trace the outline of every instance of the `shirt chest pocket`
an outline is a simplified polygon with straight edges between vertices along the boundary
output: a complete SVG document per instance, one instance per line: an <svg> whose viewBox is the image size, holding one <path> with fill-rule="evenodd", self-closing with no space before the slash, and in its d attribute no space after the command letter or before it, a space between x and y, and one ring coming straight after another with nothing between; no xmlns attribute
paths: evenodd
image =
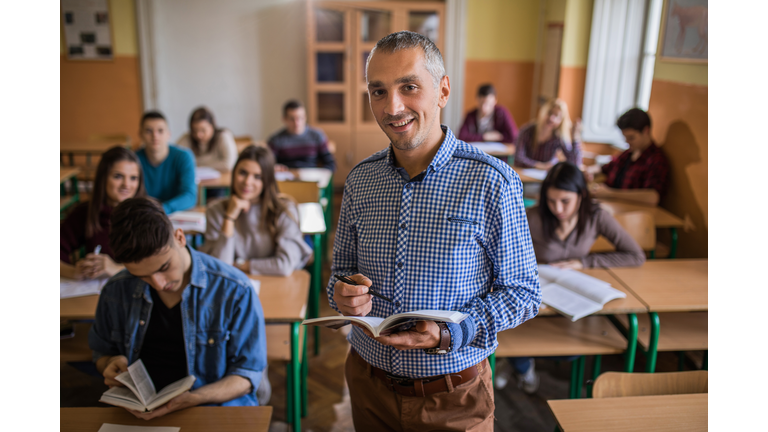
<svg viewBox="0 0 768 432"><path fill-rule="evenodd" d="M480 237L481 223L479 219L470 216L454 215L448 214L441 223L442 227L443 250L448 254L447 258L455 262L460 262L466 265L470 261L474 261L480 258L483 250L480 244Z"/></svg>
<svg viewBox="0 0 768 432"><path fill-rule="evenodd" d="M226 346L226 342L230 339L230 331L202 331L198 330L196 338L196 344L199 348L212 349L214 350L222 348Z"/></svg>

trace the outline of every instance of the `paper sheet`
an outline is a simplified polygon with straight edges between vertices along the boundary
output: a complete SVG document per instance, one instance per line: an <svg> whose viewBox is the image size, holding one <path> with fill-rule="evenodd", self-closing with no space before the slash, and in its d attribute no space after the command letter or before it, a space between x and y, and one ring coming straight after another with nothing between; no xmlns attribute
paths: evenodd
<svg viewBox="0 0 768 432"><path fill-rule="evenodd" d="M179 432L181 428L179 427L169 427L147 426L135 426L112 424L108 423L104 423L101 427L98 432Z"/></svg>
<svg viewBox="0 0 768 432"><path fill-rule="evenodd" d="M78 281L76 280L64 278L60 278L60 298L62 299L76 297L99 294L101 290L108 280L107 278Z"/></svg>
<svg viewBox="0 0 768 432"><path fill-rule="evenodd" d="M472 142L468 144L470 144L482 151L489 154L494 153L507 153L508 151L507 147L503 144L499 142Z"/></svg>

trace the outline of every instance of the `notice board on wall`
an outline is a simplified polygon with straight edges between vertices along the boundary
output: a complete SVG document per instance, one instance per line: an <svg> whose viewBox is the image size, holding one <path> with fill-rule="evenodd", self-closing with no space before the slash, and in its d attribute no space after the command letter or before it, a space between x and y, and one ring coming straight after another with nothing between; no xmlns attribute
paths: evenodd
<svg viewBox="0 0 768 432"><path fill-rule="evenodd" d="M108 0L61 0L61 10L67 58L71 60L113 60L113 40L111 30Z"/></svg>

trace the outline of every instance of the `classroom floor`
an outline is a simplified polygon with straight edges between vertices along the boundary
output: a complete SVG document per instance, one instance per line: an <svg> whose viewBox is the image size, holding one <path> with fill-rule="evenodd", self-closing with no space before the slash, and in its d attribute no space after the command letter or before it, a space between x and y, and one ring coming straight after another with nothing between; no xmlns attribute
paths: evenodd
<svg viewBox="0 0 768 432"><path fill-rule="evenodd" d="M343 372L348 346L342 331L321 328L321 348L319 356L309 356L308 397L308 416L302 420L302 431L342 432L354 431ZM495 432L529 431L552 431L555 427L555 420L546 403L550 399L567 399L570 376L570 363L547 360L536 360L536 370L540 376L540 388L536 394L528 395L517 388L513 377L503 390L495 390L496 416ZM60 407L107 406L98 402L99 397L107 388L91 363L80 363L74 364L60 363ZM280 432L289 430L285 422L285 377L286 367L284 362L272 361L269 365L269 376L273 391L270 403L274 408L270 432ZM678 357L676 353L660 353L657 362L657 372L678 371ZM623 361L622 356L603 356L602 371L618 371L622 369ZM703 352L690 352L685 359L686 370L700 368ZM336 314L326 302L321 302L321 315L331 315ZM334 221L337 221L341 195L334 196ZM644 371L645 361L643 355L638 355L635 371ZM313 352L314 341L311 337L308 341L309 354ZM329 265L324 267L325 281L329 276ZM591 360L587 360L586 371L591 371ZM332 247L330 243L328 254L329 258Z"/></svg>

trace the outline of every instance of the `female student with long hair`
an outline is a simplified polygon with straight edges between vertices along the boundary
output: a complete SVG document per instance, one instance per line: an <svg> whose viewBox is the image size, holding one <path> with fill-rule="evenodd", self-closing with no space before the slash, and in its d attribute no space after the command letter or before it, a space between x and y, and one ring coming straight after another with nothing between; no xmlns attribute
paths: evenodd
<svg viewBox="0 0 768 432"><path fill-rule="evenodd" d="M578 166L582 164L580 120L573 126L569 114L567 104L560 99L551 99L540 108L536 121L529 123L521 128L515 144L515 159L514 163L515 167L534 168L547 170L557 162L556 153L561 150L568 161Z"/></svg>
<svg viewBox="0 0 768 432"><path fill-rule="evenodd" d="M191 149L195 156L197 166L211 167L220 171L226 171L232 168L237 158L237 149L233 134L225 128L218 128L213 115L211 111L205 107L199 107L192 112L189 121L189 132L181 137L177 142L178 146Z"/></svg>
<svg viewBox="0 0 768 432"><path fill-rule="evenodd" d="M575 164L561 161L550 170L541 186L539 205L528 209L527 216L531 237L537 261L541 264L549 264L560 268L577 269L599 267L618 267L641 266L645 261L645 254L637 243L608 212L599 207L591 198L584 175ZM512 358L511 362L517 375L518 384L525 392L532 393L537 389L539 380L535 372L533 358ZM590 253L591 247L600 234L614 245L616 251L603 253ZM504 387L509 377L508 372L501 370L497 375L496 387Z"/></svg>
<svg viewBox="0 0 768 432"><path fill-rule="evenodd" d="M207 223L203 251L239 268L247 273L285 276L304 266L310 258L311 249L304 241L299 227L297 206L290 198L279 193L274 174L275 159L270 149L251 145L242 151L236 162L232 174L232 197L212 202L206 211Z"/></svg>
<svg viewBox="0 0 768 432"><path fill-rule="evenodd" d="M108 239L111 213L116 205L129 198L146 196L141 165L137 157L131 150L118 146L110 149L102 154L96 172L92 197L90 201L82 203L75 207L60 225L60 272L61 276L77 279L104 277L111 277L125 267L114 262ZM85 247L86 256L75 263L72 262L72 253L82 247ZM94 253L98 247L100 253Z"/></svg>

